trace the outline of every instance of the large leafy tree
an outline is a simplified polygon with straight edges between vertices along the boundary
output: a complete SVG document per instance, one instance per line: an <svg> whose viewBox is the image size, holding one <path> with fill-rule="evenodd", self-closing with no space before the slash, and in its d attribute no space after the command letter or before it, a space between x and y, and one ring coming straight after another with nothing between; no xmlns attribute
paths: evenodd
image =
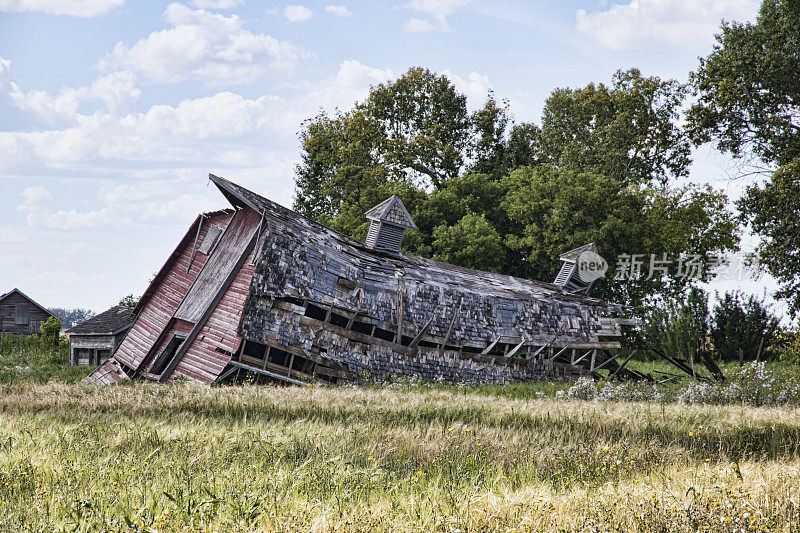
<svg viewBox="0 0 800 533"><path fill-rule="evenodd" d="M395 81L373 87L368 98L349 111L331 116L322 114L307 121L301 134L304 158L297 168L297 210L354 237L363 238L368 228L363 213L393 193L401 196L419 228L405 236L403 251L465 266L543 280L554 280L561 252L594 241L614 267L617 254L671 255L727 251L736 247L737 229L724 196L706 188L668 186L670 176L685 176L689 163L689 140L677 124L677 114L686 89L675 81L644 77L635 69L615 74L613 84L556 90L546 103L542 126L512 123L508 104L490 94L482 107L468 114L465 99L445 77L415 67ZM593 292L638 304L647 293L682 292L689 280L676 281L668 275L631 283L599 282Z"/></svg>
<svg viewBox="0 0 800 533"><path fill-rule="evenodd" d="M690 162L690 141L678 124L681 106L686 94L686 87L674 80L662 80L657 77L644 77L637 68L615 73L611 86L591 83L585 87L577 89L555 89L545 103L538 145L540 158L558 168L599 173L625 184L641 184L653 181L666 183L670 177L681 177L687 175Z"/></svg>
<svg viewBox="0 0 800 533"><path fill-rule="evenodd" d="M797 191L800 182L800 0L764 0L755 23L723 23L713 50L700 64L691 81L699 99L687 114L689 130L695 143L714 142L719 149L748 162L756 171L770 175L767 183L749 187L738 205L745 220L751 222L753 231L763 238L757 250L762 265L780 281L781 289L778 296L789 298L792 314L800 312L800 219L800 195Z"/></svg>
<svg viewBox="0 0 800 533"><path fill-rule="evenodd" d="M598 294L639 306L651 294L678 294L691 285L693 280L688 276L678 277L676 259L683 254L706 254L723 252L736 249L738 242L734 215L726 209L727 200L724 195L711 189L692 186L673 188L653 185L646 187L627 185L605 175L544 167L518 169L503 181L507 192L503 202L512 225L517 225L517 232L507 236L508 247L516 254L509 267L515 274L538 279L553 279L559 266L558 256L563 252L590 242L597 243L600 254L607 258L610 268L607 278L598 282L594 291ZM642 254L642 277L615 283L617 263L615 259L630 254ZM649 277L651 258L669 270ZM708 268L700 267L698 274L706 280L713 274ZM669 263L663 263L665 253Z"/></svg>

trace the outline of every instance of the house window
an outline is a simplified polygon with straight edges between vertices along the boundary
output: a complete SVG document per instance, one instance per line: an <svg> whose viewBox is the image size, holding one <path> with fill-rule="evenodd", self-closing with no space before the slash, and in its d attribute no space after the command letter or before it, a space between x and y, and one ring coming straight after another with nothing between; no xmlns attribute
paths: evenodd
<svg viewBox="0 0 800 533"><path fill-rule="evenodd" d="M150 370L150 374L157 375L162 375L174 358L178 350L186 338L182 336L174 335L164 350L154 362Z"/></svg>
<svg viewBox="0 0 800 533"><path fill-rule="evenodd" d="M198 249L198 252L207 255L219 237L223 230L219 226L211 225L208 230L203 240Z"/></svg>
<svg viewBox="0 0 800 533"><path fill-rule="evenodd" d="M29 322L29 310L28 305L24 304L15 304L15 325L27 325Z"/></svg>

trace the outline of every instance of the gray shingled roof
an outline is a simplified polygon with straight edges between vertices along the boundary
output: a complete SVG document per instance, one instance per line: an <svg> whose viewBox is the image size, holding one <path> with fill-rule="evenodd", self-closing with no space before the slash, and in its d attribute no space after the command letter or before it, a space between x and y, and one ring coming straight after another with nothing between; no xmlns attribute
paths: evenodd
<svg viewBox="0 0 800 533"><path fill-rule="evenodd" d="M74 327L65 332L69 334L113 334L133 324L135 317L132 307L117 305Z"/></svg>

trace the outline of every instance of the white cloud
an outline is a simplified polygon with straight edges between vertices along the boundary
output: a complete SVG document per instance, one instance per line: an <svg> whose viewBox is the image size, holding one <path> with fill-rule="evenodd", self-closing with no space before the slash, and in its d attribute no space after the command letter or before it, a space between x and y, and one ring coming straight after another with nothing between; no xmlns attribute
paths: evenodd
<svg viewBox="0 0 800 533"><path fill-rule="evenodd" d="M0 81L9 74L11 69L11 61L0 56Z"/></svg>
<svg viewBox="0 0 800 533"><path fill-rule="evenodd" d="M26 206L31 206L52 200L52 195L48 190L41 186L31 186L23 190L22 196Z"/></svg>
<svg viewBox="0 0 800 533"><path fill-rule="evenodd" d="M752 0L631 0L626 4L611 4L607 9L590 13L580 8L576 13L576 27L579 32L588 36L602 46L615 50L630 49L648 45L667 44L689 49L705 49L713 40L713 35L719 28L722 19L743 21L752 18L757 12L759 2Z"/></svg>
<svg viewBox="0 0 800 533"><path fill-rule="evenodd" d="M0 132L0 172L9 176L35 174L55 176L63 175L104 176L106 167L112 168L123 160L125 169L190 167L197 168L201 176L210 166L220 164L227 168L263 168L274 163L273 157L296 157L296 132L301 121L315 114L320 107L349 106L368 91L370 84L386 80L389 72L368 67L354 61L346 61L334 76L300 88L298 96L288 99L270 95L250 99L226 90L207 97L187 99L176 105L154 105L144 112L117 115L111 112L95 112L89 115L75 114L69 127L28 132ZM248 155L239 159L237 152Z"/></svg>
<svg viewBox="0 0 800 533"><path fill-rule="evenodd" d="M61 121L74 122L77 118L80 105L84 102L94 99L102 101L110 112L123 108L139 99L141 92L135 85L136 77L130 72L118 71L102 77L96 80L89 86L74 88L67 87L60 90L55 96L45 91L40 90L25 92L15 83L11 82L9 95L13 105L23 110L32 112L50 124L57 124Z"/></svg>
<svg viewBox="0 0 800 533"><path fill-rule="evenodd" d="M131 71L157 83L176 83L191 79L200 80L215 84L232 84L253 82L271 71L277 71L285 74L291 72L301 58L308 55L302 48L286 41L281 41L265 34L254 34L243 28L241 19L235 15L227 16L202 10L194 10L184 5L173 3L168 6L164 14L166 20L172 27L152 33L147 37L130 46L120 42L100 64L101 68Z"/></svg>
<svg viewBox="0 0 800 533"><path fill-rule="evenodd" d="M403 26L403 29L408 32L421 33L431 32L439 30L440 26L429 20L417 18L411 18L406 21Z"/></svg>
<svg viewBox="0 0 800 533"><path fill-rule="evenodd" d="M124 5L125 0L0 0L0 11L5 12L41 12L53 15L64 15L88 18L96 17Z"/></svg>
<svg viewBox="0 0 800 533"><path fill-rule="evenodd" d="M466 78L460 76L452 72L449 69L442 72L453 84L457 90L466 95L468 103L477 108L483 105L490 89L492 87L488 77L475 71L471 72Z"/></svg>
<svg viewBox="0 0 800 533"><path fill-rule="evenodd" d="M219 10L229 9L244 4L243 0L192 0L192 5L198 8L205 9L221 9Z"/></svg>
<svg viewBox="0 0 800 533"><path fill-rule="evenodd" d="M312 18L314 13L310 9L303 5L287 5L284 10L284 15L289 21L294 22L303 22L308 20Z"/></svg>
<svg viewBox="0 0 800 533"><path fill-rule="evenodd" d="M141 90L136 87L136 77L133 73L125 71L118 71L102 77L93 82L88 91L89 97L100 99L105 103L108 110L113 111L126 106L138 100L141 94Z"/></svg>
<svg viewBox="0 0 800 533"><path fill-rule="evenodd" d="M329 14L339 17L347 17L352 15L352 13L346 6L342 5L336 5L330 4L325 6L325 11Z"/></svg>
<svg viewBox="0 0 800 533"><path fill-rule="evenodd" d="M21 228L7 227L0 226L0 243L7 244L16 244L24 242L27 240ZM2 265L4 259L8 259L5 253L0 255L0 265Z"/></svg>
<svg viewBox="0 0 800 533"><path fill-rule="evenodd" d="M411 32L426 32L437 31L446 32L451 30L446 18L451 15L460 8L468 4L471 0L411 0L405 7L423 14L428 15L431 19L414 18L408 19L404 25L405 30Z"/></svg>

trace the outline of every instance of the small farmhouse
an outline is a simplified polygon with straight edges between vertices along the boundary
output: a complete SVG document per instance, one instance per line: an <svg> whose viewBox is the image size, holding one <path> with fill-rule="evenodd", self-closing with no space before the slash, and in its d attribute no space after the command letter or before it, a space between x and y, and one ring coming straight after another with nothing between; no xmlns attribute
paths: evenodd
<svg viewBox="0 0 800 533"><path fill-rule="evenodd" d="M510 382L554 376L591 374L602 367L622 376L633 375L607 351L619 347L622 307L585 295L586 285L575 285L573 270L558 277L558 285L468 269L400 253L404 233L416 227L399 197L392 197L365 213L371 224L366 242L355 240L300 215L221 177L209 176L232 208L199 215L139 301L135 322L114 356L86 379L104 384L133 377L165 382L180 378L208 382L246 376L301 384L317 380L332 382L372 377L403 376L450 382ZM571 265L574 253L561 259Z"/></svg>
<svg viewBox="0 0 800 533"><path fill-rule="evenodd" d="M27 335L40 333L40 327L49 317L53 316L50 312L18 289L14 289L0 296L0 333L6 333L16 335Z"/></svg>
<svg viewBox="0 0 800 533"><path fill-rule="evenodd" d="M133 324L135 317L132 306L117 305L66 331L69 337L70 364L77 365L100 365L110 358L119 346Z"/></svg>

